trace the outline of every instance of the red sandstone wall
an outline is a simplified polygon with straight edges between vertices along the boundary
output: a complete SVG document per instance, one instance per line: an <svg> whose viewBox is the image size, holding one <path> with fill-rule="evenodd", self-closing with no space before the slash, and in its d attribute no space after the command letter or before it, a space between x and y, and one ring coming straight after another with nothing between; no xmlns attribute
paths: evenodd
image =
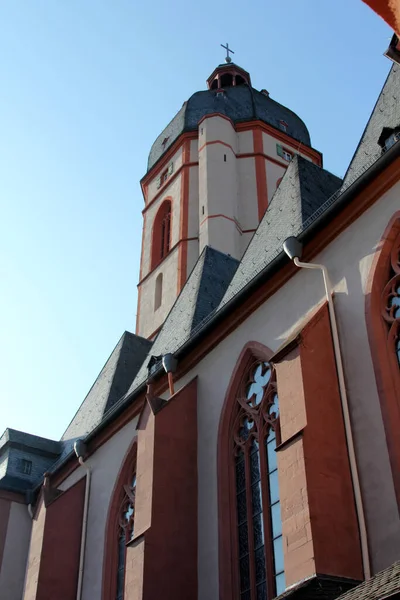
<svg viewBox="0 0 400 600"><path fill-rule="evenodd" d="M125 600L153 599L161 597L165 600L196 600L198 587L197 578L197 380L194 380L173 396L156 416L146 407L139 426L137 465L137 481L135 525L135 541L127 549L127 562L125 588Z"/></svg>
<svg viewBox="0 0 400 600"><path fill-rule="evenodd" d="M358 579L363 578L358 530L337 379L327 306L324 306L302 332L300 345L288 355L277 366L277 374L281 413L282 439L283 446L278 451L278 459L285 556L286 583L289 585L315 573L327 574Z"/></svg>

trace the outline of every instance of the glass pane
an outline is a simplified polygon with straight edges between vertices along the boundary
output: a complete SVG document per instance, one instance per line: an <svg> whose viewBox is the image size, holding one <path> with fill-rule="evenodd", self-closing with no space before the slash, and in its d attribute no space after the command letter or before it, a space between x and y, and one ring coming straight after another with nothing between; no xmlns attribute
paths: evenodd
<svg viewBox="0 0 400 600"><path fill-rule="evenodd" d="M270 427L266 441L269 442L270 442L276 439L275 430L271 427Z"/></svg>
<svg viewBox="0 0 400 600"><path fill-rule="evenodd" d="M241 559L239 563L240 567L240 576L241 588L241 592L248 590L250 587L249 563L249 556L246 556Z"/></svg>
<svg viewBox="0 0 400 600"><path fill-rule="evenodd" d="M278 398L277 394L274 394L273 401L273 402L269 408L268 412L271 417L275 419L279 416Z"/></svg>
<svg viewBox="0 0 400 600"><path fill-rule="evenodd" d="M250 590L242 593L241 594L240 599L243 600L251 600L251 594Z"/></svg>
<svg viewBox="0 0 400 600"><path fill-rule="evenodd" d="M243 523L238 529L239 535L239 557L242 557L244 555L248 553L248 528L247 523Z"/></svg>
<svg viewBox="0 0 400 600"><path fill-rule="evenodd" d="M390 305L393 307L397 307L393 312L394 316L396 319L400 317L400 285L396 290L397 296L392 297Z"/></svg>
<svg viewBox="0 0 400 600"><path fill-rule="evenodd" d="M118 566L119 568L125 564L125 532L123 532L120 536L119 540L118 549Z"/></svg>
<svg viewBox="0 0 400 600"><path fill-rule="evenodd" d="M254 548L256 549L264 545L264 535L262 518L262 514L260 514L253 518L254 543Z"/></svg>
<svg viewBox="0 0 400 600"><path fill-rule="evenodd" d="M245 488L245 464L243 455L241 455L240 459L241 460L237 459L236 466L236 479L237 493L241 492L246 489Z"/></svg>
<svg viewBox="0 0 400 600"><path fill-rule="evenodd" d="M267 593L266 582L264 582L257 586L257 600L267 600Z"/></svg>
<svg viewBox="0 0 400 600"><path fill-rule="evenodd" d="M255 551L255 566L256 584L264 581L266 577L266 572L265 555L264 546Z"/></svg>
<svg viewBox="0 0 400 600"><path fill-rule="evenodd" d="M256 515L262 511L261 490L261 483L259 482L252 486L252 508L253 516Z"/></svg>
<svg viewBox="0 0 400 600"><path fill-rule="evenodd" d="M277 596L285 591L285 577L284 573L282 573L275 577L276 585L276 590Z"/></svg>
<svg viewBox="0 0 400 600"><path fill-rule="evenodd" d="M269 474L270 501L271 505L279 500L279 492L278 475L278 471L276 470Z"/></svg>
<svg viewBox="0 0 400 600"><path fill-rule="evenodd" d="M119 569L117 575L117 595L123 595L124 585L124 577L125 573L124 569Z"/></svg>
<svg viewBox="0 0 400 600"><path fill-rule="evenodd" d="M245 441L249 438L249 432L253 429L254 425L254 421L251 419L246 417L243 421L243 425L240 430L239 433L240 437Z"/></svg>
<svg viewBox="0 0 400 600"><path fill-rule="evenodd" d="M246 497L246 492L244 491L237 495L237 502L238 522L238 526L247 520Z"/></svg>
<svg viewBox="0 0 400 600"><path fill-rule="evenodd" d="M268 363L264 363L257 366L252 377L253 382L249 384L249 385L246 391L247 400L251 400L250 404L253 406L258 406L261 402L264 394L264 390L271 376L271 370Z"/></svg>
<svg viewBox="0 0 400 600"><path fill-rule="evenodd" d="M281 536L276 539L275 539L273 543L274 553L275 569L275 573L279 573L283 571L284 569L283 547L282 540L282 536Z"/></svg>
<svg viewBox="0 0 400 600"><path fill-rule="evenodd" d="M271 507L272 532L272 537L275 538L281 535L282 533L282 525L281 518L280 503L278 502Z"/></svg>
<svg viewBox="0 0 400 600"><path fill-rule="evenodd" d="M259 453L258 450L253 450L250 456L250 462L251 482L252 484L256 482L260 479Z"/></svg>
<svg viewBox="0 0 400 600"><path fill-rule="evenodd" d="M268 468L269 472L273 471L278 468L277 467L277 454L275 450L276 446L275 437L268 443L267 444L267 450Z"/></svg>

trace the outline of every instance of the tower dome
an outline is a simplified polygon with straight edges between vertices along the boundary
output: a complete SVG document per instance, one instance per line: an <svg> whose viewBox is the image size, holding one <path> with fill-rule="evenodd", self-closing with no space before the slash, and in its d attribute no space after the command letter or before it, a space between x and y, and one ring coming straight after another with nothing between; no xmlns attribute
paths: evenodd
<svg viewBox="0 0 400 600"><path fill-rule="evenodd" d="M196 130L200 121L208 114L219 113L229 118L234 124L259 120L281 131L283 122L285 126L285 133L301 144L311 147L310 135L306 126L297 114L270 97L266 90L259 91L252 87L250 74L233 62L218 65L207 79L207 90L196 92L185 102L180 110L154 142L149 153L147 170L150 170L182 133Z"/></svg>

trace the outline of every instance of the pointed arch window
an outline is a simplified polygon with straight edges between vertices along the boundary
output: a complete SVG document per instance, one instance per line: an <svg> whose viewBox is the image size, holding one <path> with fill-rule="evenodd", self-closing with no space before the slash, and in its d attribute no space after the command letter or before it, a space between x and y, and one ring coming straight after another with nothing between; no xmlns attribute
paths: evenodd
<svg viewBox="0 0 400 600"><path fill-rule="evenodd" d="M135 499L136 487L136 474L134 474L130 483L124 485L124 496L120 508L118 540L118 554L117 579L116 600L123 600L124 596L125 571L126 557L126 544L132 540L134 532Z"/></svg>
<svg viewBox="0 0 400 600"><path fill-rule="evenodd" d="M400 367L400 235L398 235L392 248L390 256L390 265L389 269L388 280L382 294L382 314L387 326L388 343L391 350L395 354L398 367Z"/></svg>
<svg viewBox="0 0 400 600"><path fill-rule="evenodd" d="M116 482L108 513L104 552L103 575L102 600L124 600L125 573L126 563L126 546L133 538L134 532L136 485L136 454L137 448L135 440L128 452L123 464Z"/></svg>
<svg viewBox="0 0 400 600"><path fill-rule="evenodd" d="M170 250L171 246L171 200L165 200L162 204L157 213L154 221L152 241L152 268L154 268L166 257Z"/></svg>
<svg viewBox="0 0 400 600"><path fill-rule="evenodd" d="M237 398L237 413L233 430L233 450L235 465L235 474L240 595L241 600L263 600L273 598L285 590L282 535L277 463L275 451L279 434L278 398L276 388L275 374L269 362L255 361L250 365Z"/></svg>
<svg viewBox="0 0 400 600"><path fill-rule="evenodd" d="M377 246L366 288L366 321L378 392L388 447L392 473L399 511L400 511L400 447L398 443L398 434L400 427L400 413L399 409L400 387L400 211L398 211L390 221L381 240Z"/></svg>
<svg viewBox="0 0 400 600"><path fill-rule="evenodd" d="M278 477L278 465L276 449L280 442L280 429L279 406L275 368L268 362L269 350L258 342L249 342L243 350L232 375L226 396L219 429L218 459L220 591L221 600L271 600L285 591L284 561L281 510Z"/></svg>

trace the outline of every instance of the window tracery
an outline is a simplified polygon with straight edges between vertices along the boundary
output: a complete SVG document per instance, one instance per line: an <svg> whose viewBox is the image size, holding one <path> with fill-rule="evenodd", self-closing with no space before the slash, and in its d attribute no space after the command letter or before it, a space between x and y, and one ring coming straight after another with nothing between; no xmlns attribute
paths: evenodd
<svg viewBox="0 0 400 600"><path fill-rule="evenodd" d="M126 544L132 540L134 532L135 499L136 487L136 475L134 475L130 484L123 485L124 495L120 507L119 513L118 530L118 562L117 567L116 600L123 600L124 596L125 569L126 561Z"/></svg>
<svg viewBox="0 0 400 600"><path fill-rule="evenodd" d="M280 509L276 447L279 442L279 412L275 373L269 362L254 361L247 370L237 397L237 415L234 422L233 430L236 490L237 528L240 589L240 600L264 600L272 598L284 591L285 585L283 558L282 531Z"/></svg>
<svg viewBox="0 0 400 600"><path fill-rule="evenodd" d="M396 356L398 365L400 368L400 234L396 240L391 251L389 280L384 289L382 295L382 304L381 306L382 314L387 326L387 337L389 346Z"/></svg>

